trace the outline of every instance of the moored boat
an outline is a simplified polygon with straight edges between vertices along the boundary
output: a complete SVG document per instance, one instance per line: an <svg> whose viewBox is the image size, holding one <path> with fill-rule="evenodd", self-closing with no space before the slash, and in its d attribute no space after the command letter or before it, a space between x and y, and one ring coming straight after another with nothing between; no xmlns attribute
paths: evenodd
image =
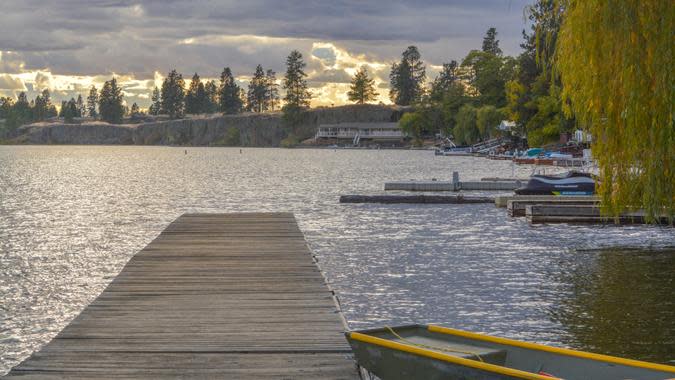
<svg viewBox="0 0 675 380"><path fill-rule="evenodd" d="M559 175L542 175L536 174L531 176L526 186L515 190L516 195L593 195L595 192L595 180L591 174L574 171L572 171Z"/></svg>
<svg viewBox="0 0 675 380"><path fill-rule="evenodd" d="M476 379L489 380L519 379L542 380L560 379L571 380L617 380L622 379L645 380L675 379L675 367L535 344L458 330L432 325L407 325L390 328L382 328L347 332L346 336L360 365L383 380L396 379Z"/></svg>

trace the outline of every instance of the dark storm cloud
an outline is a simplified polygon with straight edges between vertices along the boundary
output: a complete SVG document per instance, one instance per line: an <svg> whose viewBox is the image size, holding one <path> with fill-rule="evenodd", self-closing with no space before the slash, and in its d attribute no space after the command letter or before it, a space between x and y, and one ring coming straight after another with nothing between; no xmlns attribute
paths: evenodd
<svg viewBox="0 0 675 380"><path fill-rule="evenodd" d="M347 83L349 78L344 68L355 67L366 61L380 64L371 73L382 81L388 81L388 66L411 43L419 47L431 77L436 74L431 65L439 65L452 59L459 60L472 49L479 48L485 31L492 26L497 28L502 48L506 54L517 55L523 27L523 9L528 0L419 0L415 1L387 0L362 1L356 0L246 0L204 0L188 1L164 0L0 0L0 75L43 70L59 75L101 77L127 74L138 80L154 80L156 70L163 74L174 68L188 78L196 71L204 78L217 78L225 65L231 67L236 76L250 76L257 64L283 75L285 59L291 49L298 49L306 58L311 85L319 88L322 83ZM6 77L4 87L19 87L15 80L10 83ZM340 58L335 48L349 55L349 59ZM32 80L24 80L25 87L31 92ZM147 102L146 98L136 98L140 102ZM138 97L144 91L137 89Z"/></svg>
<svg viewBox="0 0 675 380"><path fill-rule="evenodd" d="M143 72L146 76L158 64L164 69L172 65L214 70L224 62L201 64L203 56L213 56L197 48L190 49L194 56L182 56L185 50L177 45L183 39L212 35L253 35L337 42L364 53L371 43L376 43L377 58L391 60L411 42L447 51L447 43L456 45L453 50L465 52L478 46L487 27L497 26L506 53L516 53L523 21L522 10L526 2L522 0L458 1L367 1L345 0L319 1L293 0L280 2L270 0L226 1L192 1L150 0L140 1L66 0L45 2L41 0L4 0L2 22L0 26L0 50L27 53L27 69L48 67L61 72L100 72L104 70L123 72ZM280 58L259 52L262 58ZM228 56L236 55L237 51L228 51ZM244 64L253 63L252 56Z"/></svg>

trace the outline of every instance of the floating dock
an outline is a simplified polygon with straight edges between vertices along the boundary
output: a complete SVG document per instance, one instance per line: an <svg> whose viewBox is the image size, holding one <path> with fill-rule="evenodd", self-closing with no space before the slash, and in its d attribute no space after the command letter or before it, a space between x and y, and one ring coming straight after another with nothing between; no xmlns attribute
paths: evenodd
<svg viewBox="0 0 675 380"><path fill-rule="evenodd" d="M465 204L488 203L494 203L494 198L490 197L451 195L341 195L339 201L341 203L373 203L396 204Z"/></svg>
<svg viewBox="0 0 675 380"><path fill-rule="evenodd" d="M457 172L453 172L453 181L438 181L434 180L428 181L415 181L417 180L385 182L384 187L385 191L393 190L408 191L467 191L471 190L484 191L511 191L522 187L527 181L503 179L502 178L494 179L489 179L485 178L480 181L460 181L459 176Z"/></svg>
<svg viewBox="0 0 675 380"><path fill-rule="evenodd" d="M535 204L537 205L526 205L525 215L529 223L533 224L550 223L566 223L583 224L587 223L596 224L614 224L618 225L641 224L647 223L647 219L643 211L629 212L623 213L616 217L610 217L602 215L600 208L596 205ZM670 223L666 216L662 216L655 221L656 224L661 224L666 225Z"/></svg>
<svg viewBox="0 0 675 380"><path fill-rule="evenodd" d="M519 217L526 216L526 207L532 205L548 205L552 207L561 206L567 207L568 210L574 210L575 207L592 206L597 206L599 203L599 199L541 199L537 200L527 199L515 199L507 201L507 214L513 217Z"/></svg>
<svg viewBox="0 0 675 380"><path fill-rule="evenodd" d="M546 203L546 201L588 201L599 202L599 197L595 196L565 196L543 195L512 195L508 196L495 196L495 203L496 207L504 208L508 206L508 201L513 201L517 200L522 201L542 201L538 203Z"/></svg>
<svg viewBox="0 0 675 380"><path fill-rule="evenodd" d="M334 296L327 285L291 213L255 213L251 214L185 214L173 222L152 242L134 256L98 298L89 305L47 345L10 371L8 378L36 379L89 378L217 378L260 379L274 378L341 379L359 379L358 371L343 333L346 327Z"/></svg>

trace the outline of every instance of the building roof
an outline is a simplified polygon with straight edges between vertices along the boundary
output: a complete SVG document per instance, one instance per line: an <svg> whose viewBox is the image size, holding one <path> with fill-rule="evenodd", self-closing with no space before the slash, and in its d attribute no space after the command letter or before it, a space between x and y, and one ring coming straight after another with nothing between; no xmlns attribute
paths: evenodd
<svg viewBox="0 0 675 380"><path fill-rule="evenodd" d="M342 128L365 129L400 129L397 122L392 122L350 122L348 123L324 124L320 124L318 128Z"/></svg>

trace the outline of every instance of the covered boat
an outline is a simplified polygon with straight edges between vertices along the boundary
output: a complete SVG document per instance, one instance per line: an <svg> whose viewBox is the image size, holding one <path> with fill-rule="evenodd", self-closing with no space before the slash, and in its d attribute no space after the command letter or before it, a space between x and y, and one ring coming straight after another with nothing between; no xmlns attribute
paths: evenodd
<svg viewBox="0 0 675 380"><path fill-rule="evenodd" d="M560 379L571 380L617 380L621 379L648 380L675 379L675 367L529 343L431 325L407 325L402 326L347 332L346 335L359 365L383 380L396 379L467 379L490 380L519 379L542 380Z"/></svg>
<svg viewBox="0 0 675 380"><path fill-rule="evenodd" d="M591 174L574 171L571 171L560 175L542 175L536 174L531 176L526 186L515 190L515 193L519 195L591 195L595 194L595 180Z"/></svg>

